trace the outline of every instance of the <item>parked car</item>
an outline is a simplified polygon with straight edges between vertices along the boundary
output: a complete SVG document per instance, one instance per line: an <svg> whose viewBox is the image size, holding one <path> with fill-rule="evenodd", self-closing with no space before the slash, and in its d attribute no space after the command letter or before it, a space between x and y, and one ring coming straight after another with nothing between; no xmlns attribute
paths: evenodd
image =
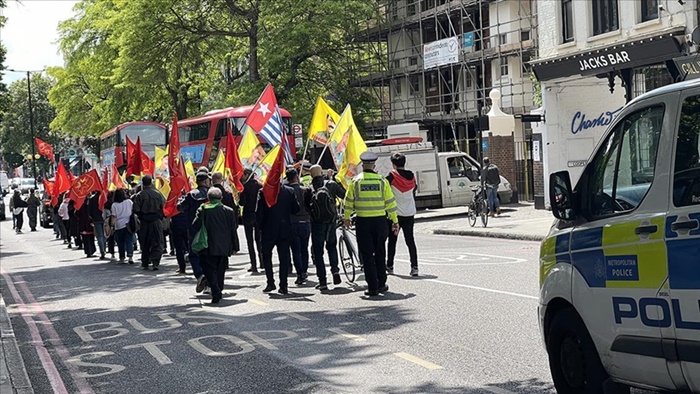
<svg viewBox="0 0 700 394"><path fill-rule="evenodd" d="M20 184L19 185L19 189L22 194L28 194L30 190L35 188L35 180L32 178L21 178Z"/></svg>
<svg viewBox="0 0 700 394"><path fill-rule="evenodd" d="M6 210L4 200L4 198L0 198L0 221L2 221L6 220ZM0 192L3 196L7 194L7 192L4 187L0 186Z"/></svg>
<svg viewBox="0 0 700 394"><path fill-rule="evenodd" d="M2 195L3 197L7 194L9 193L10 184L10 180L9 179L6 171L0 171L0 187L2 191Z"/></svg>
<svg viewBox="0 0 700 394"><path fill-rule="evenodd" d="M51 228L53 224L53 208L51 205L51 196L45 191L41 192L41 197L42 205L40 211L40 225L44 228Z"/></svg>

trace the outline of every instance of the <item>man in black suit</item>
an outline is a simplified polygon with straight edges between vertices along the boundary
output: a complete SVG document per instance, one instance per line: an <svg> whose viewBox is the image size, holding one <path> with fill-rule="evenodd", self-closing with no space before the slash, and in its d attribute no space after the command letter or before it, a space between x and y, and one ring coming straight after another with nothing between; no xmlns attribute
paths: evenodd
<svg viewBox="0 0 700 394"><path fill-rule="evenodd" d="M256 215L257 215L257 225L261 232L262 246L262 260L267 278L267 287L262 291L267 293L276 289L272 264L272 250L276 247L280 262L280 287L278 292L283 295L288 293L287 281L288 273L291 263L290 246L292 235L291 215L299 212L300 208L293 189L285 185L281 185L277 201L272 207L268 207L261 189L258 195Z"/></svg>
<svg viewBox="0 0 700 394"><path fill-rule="evenodd" d="M193 224L194 232L199 231L203 225L207 232L209 246L198 253L205 276L211 290L212 303L217 304L222 297L222 292L224 285L224 277L229 257L234 251L234 245L236 233L231 224L235 219L235 211L221 203L222 195L220 188L212 187L207 191L208 202L198 208Z"/></svg>
<svg viewBox="0 0 700 394"><path fill-rule="evenodd" d="M262 265L262 253L260 229L257 225L256 218L256 209L258 194L262 188L262 184L255 179L252 170L246 168L241 179L244 185L244 189L239 198L239 203L242 210L242 218L251 265L247 272L258 273L257 264L258 256Z"/></svg>

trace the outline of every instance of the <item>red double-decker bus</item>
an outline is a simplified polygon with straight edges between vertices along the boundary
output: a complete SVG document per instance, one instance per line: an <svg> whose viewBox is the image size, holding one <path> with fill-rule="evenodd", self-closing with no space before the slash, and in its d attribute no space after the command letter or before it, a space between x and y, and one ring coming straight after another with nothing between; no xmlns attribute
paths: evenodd
<svg viewBox="0 0 700 394"><path fill-rule="evenodd" d="M155 154L155 147L165 148L168 142L167 126L161 123L146 121L135 121L121 124L109 130L101 135L100 140L100 148L101 154L100 163L103 168L115 164L119 169L126 164L126 155L127 137L134 143L140 138L142 149L149 157L153 158Z"/></svg>
<svg viewBox="0 0 700 394"><path fill-rule="evenodd" d="M245 120L255 106L243 106L210 111L203 115L183 120L178 122L180 142L181 146L180 152L185 160L190 159L195 167L203 165L211 168L217 156L220 145L225 147L226 139L226 121L230 122L235 141L239 146L245 130L251 130L244 125ZM280 113L283 120L284 131L292 151L292 156L296 154L291 114L287 110L280 108ZM263 139L257 136L266 152L272 148Z"/></svg>

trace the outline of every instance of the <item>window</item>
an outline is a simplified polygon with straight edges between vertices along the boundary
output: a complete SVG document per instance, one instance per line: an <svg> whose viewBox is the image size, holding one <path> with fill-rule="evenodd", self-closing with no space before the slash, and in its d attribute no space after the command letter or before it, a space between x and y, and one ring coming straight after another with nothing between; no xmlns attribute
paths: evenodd
<svg viewBox="0 0 700 394"><path fill-rule="evenodd" d="M161 145L167 144L165 129L161 126L149 124L144 124L136 125L126 126L119 131L122 146L127 146L126 138L128 138L135 143L139 137L142 144Z"/></svg>
<svg viewBox="0 0 700 394"><path fill-rule="evenodd" d="M215 138L217 140L225 136L226 136L226 121L224 118L223 120L219 120L217 124L217 128Z"/></svg>
<svg viewBox="0 0 700 394"><path fill-rule="evenodd" d="M471 164L463 157L453 157L447 159L447 163L450 175L450 178L467 178L471 181L479 181L479 175L478 170L475 170Z"/></svg>
<svg viewBox="0 0 700 394"><path fill-rule="evenodd" d="M506 57L502 57L499 59L500 65L500 75L501 77L506 76L509 74L508 63L508 58Z"/></svg>
<svg viewBox="0 0 700 394"><path fill-rule="evenodd" d="M417 75L412 75L409 77L410 93L412 95L419 95L420 91L419 80Z"/></svg>
<svg viewBox="0 0 700 394"><path fill-rule="evenodd" d="M407 10L407 14L408 16L412 16L416 14L416 3L412 2L412 3L408 5Z"/></svg>
<svg viewBox="0 0 700 394"><path fill-rule="evenodd" d="M587 169L587 189L586 196L590 196L588 206L588 213L590 218L598 218L626 212L633 210L640 204L650 187L654 176L656 159L659 137L661 133L664 111L664 107L659 105L638 111L628 116L615 127L601 147Z"/></svg>
<svg viewBox="0 0 700 394"><path fill-rule="evenodd" d="M657 19L659 16L658 4L658 0L641 0L641 18L642 22Z"/></svg>
<svg viewBox="0 0 700 394"><path fill-rule="evenodd" d="M565 43L572 42L574 39L574 33L573 10L573 0L562 0L561 8L562 30L562 42Z"/></svg>
<svg viewBox="0 0 700 394"><path fill-rule="evenodd" d="M694 205L700 205L700 96L694 96L686 99L683 105L680 119L675 157L673 189L673 198L674 206L679 207Z"/></svg>
<svg viewBox="0 0 700 394"><path fill-rule="evenodd" d="M401 80L399 79L395 79L394 82L394 90L396 95L401 95Z"/></svg>
<svg viewBox="0 0 700 394"><path fill-rule="evenodd" d="M414 56L409 57L409 64L410 66L414 66L418 64L418 57L414 55Z"/></svg>
<svg viewBox="0 0 700 394"><path fill-rule="evenodd" d="M398 60L393 60L392 63L392 68L395 69L399 68L400 66L400 60L396 59Z"/></svg>
<svg viewBox="0 0 700 394"><path fill-rule="evenodd" d="M617 0L598 0L592 2L592 14L594 35L597 35L618 30L619 26L618 13Z"/></svg>
<svg viewBox="0 0 700 394"><path fill-rule="evenodd" d="M499 45L502 45L507 44L507 34L500 34L498 37L499 41Z"/></svg>
<svg viewBox="0 0 700 394"><path fill-rule="evenodd" d="M531 36L530 35L530 31L528 30L524 30L520 32L520 40L522 41L526 41L530 40Z"/></svg>
<svg viewBox="0 0 700 394"><path fill-rule="evenodd" d="M179 134L181 142L195 141L204 140L208 138L209 134L209 129L212 122L204 122L206 123L195 124L188 127L179 127Z"/></svg>

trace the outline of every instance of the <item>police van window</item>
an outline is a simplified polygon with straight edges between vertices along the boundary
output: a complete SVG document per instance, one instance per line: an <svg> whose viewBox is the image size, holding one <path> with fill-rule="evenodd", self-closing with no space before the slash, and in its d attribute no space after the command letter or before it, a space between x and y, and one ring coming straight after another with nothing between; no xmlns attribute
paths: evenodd
<svg viewBox="0 0 700 394"><path fill-rule="evenodd" d="M686 99L683 104L680 118L675 157L673 191L673 198L674 206L680 207L700 204L700 96L693 96Z"/></svg>
<svg viewBox="0 0 700 394"><path fill-rule="evenodd" d="M597 218L633 210L640 204L650 187L654 176L659 137L661 133L664 111L664 106L654 106L634 113L628 116L619 123L591 162L588 189L591 195L589 213L592 218Z"/></svg>

